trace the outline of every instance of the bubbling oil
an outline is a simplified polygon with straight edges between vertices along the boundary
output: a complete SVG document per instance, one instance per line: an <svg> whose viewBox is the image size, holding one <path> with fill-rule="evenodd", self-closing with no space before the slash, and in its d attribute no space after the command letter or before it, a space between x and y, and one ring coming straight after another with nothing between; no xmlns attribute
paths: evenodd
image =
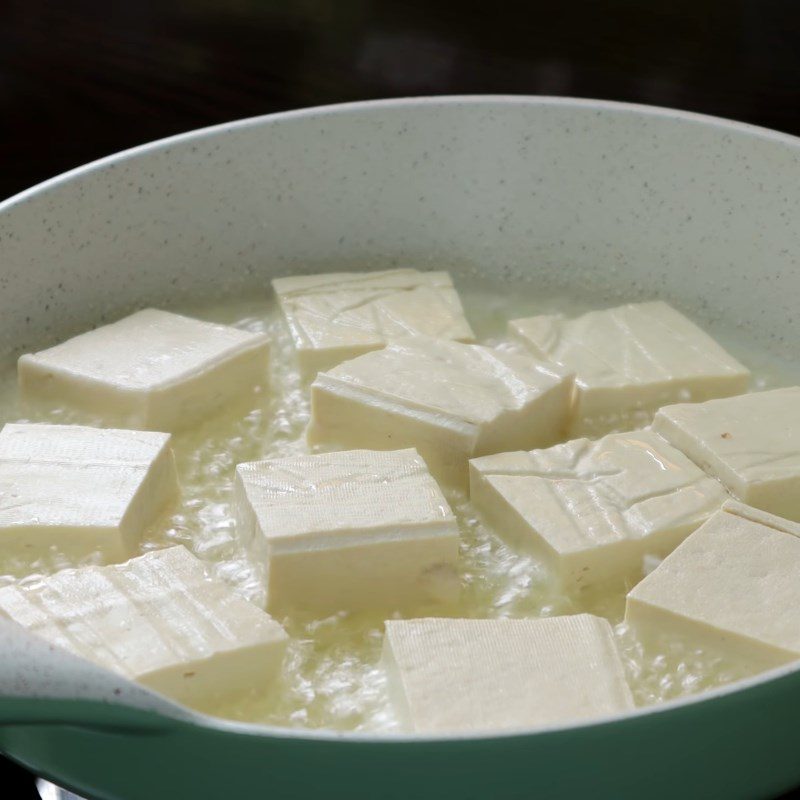
<svg viewBox="0 0 800 800"><path fill-rule="evenodd" d="M192 430L174 435L173 444L182 491L180 502L144 534L140 552L181 544L207 563L209 571L262 608L265 602L265 569L251 558L249 545L237 536L233 503L233 476L237 463L307 452L303 434L309 418L308 387L301 382L288 333L275 303L265 298L176 310L201 318L267 334L272 341L269 388L253 397L245 408L232 408ZM458 518L462 536L459 568L462 590L457 604L417 609L417 615L473 617L539 617L587 611L607 617L614 627L626 671L637 705L650 705L693 694L750 675L756 670L744 661L735 662L667 638L647 650L622 621L627 586L621 583L575 600L555 590L542 563L509 547L479 518L465 493L450 492L448 498ZM293 615L280 619L291 638L282 676L273 685L206 710L229 719L299 728L325 728L346 731L390 732L399 728L389 702L380 658L385 614L341 612L322 619ZM566 297L525 298L528 294L475 286L461 292L467 313L481 342L507 347L502 335L508 318L557 311L574 316L589 308ZM97 554L74 560L55 550L35 560L0 550L0 584L35 582L59 569L98 562ZM713 333L754 372L756 389L784 385L795 378L786 366L745 346L732 329ZM15 372L11 366L0 381L0 421L96 422L64 409L23 409L18 404Z"/></svg>

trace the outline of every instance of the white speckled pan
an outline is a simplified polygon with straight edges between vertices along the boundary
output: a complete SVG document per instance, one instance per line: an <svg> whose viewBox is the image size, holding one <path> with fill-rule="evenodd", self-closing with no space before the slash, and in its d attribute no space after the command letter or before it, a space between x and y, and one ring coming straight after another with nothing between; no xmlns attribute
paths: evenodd
<svg viewBox="0 0 800 800"><path fill-rule="evenodd" d="M8 354L39 346L143 304L179 304L264 288L274 274L346 265L435 265L477 280L528 285L531 292L572 294L599 304L620 298L662 297L710 324L722 319L776 359L795 360L800 344L800 140L754 127L678 112L594 101L513 97L463 97L353 104L263 117L179 136L102 160L42 184L0 205L0 350ZM591 725L488 738L428 739L292 732L213 721L199 717L29 638L9 623L0 627L0 750L90 797L118 798L258 796L350 798L699 798L766 797L800 781L800 672L796 666L690 700Z"/></svg>

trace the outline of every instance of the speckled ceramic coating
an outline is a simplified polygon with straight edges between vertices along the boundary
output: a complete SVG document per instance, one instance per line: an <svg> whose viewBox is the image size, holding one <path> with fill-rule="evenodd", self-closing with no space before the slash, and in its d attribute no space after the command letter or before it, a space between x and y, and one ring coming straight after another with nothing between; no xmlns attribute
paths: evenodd
<svg viewBox="0 0 800 800"><path fill-rule="evenodd" d="M725 317L761 347L785 358L800 351L800 139L742 125L678 112L593 101L512 97L469 97L407 100L345 105L246 120L150 144L74 171L0 203L0 354L34 349L145 304L165 305L266 289L274 275L348 267L420 266L529 282L533 291L565 291L598 304L619 299L662 298L708 322ZM768 796L800 780L796 746L800 713L800 673L795 667L693 700L581 727L504 737L424 740L278 731L204 720L2 624L0 628L0 750L92 797L119 798L260 796L299 797L364 798L604 798L667 798ZM141 731L157 719L158 734Z"/></svg>
<svg viewBox="0 0 800 800"><path fill-rule="evenodd" d="M111 672L66 652L32 634L12 621L0 618L0 695L7 697L19 697L43 699L67 698L79 701L120 704L146 711L154 711L179 719L189 719L191 713L160 696ZM10 715L0 712L0 724L8 724L14 721ZM19 721L26 721L28 715L20 714Z"/></svg>
<svg viewBox="0 0 800 800"><path fill-rule="evenodd" d="M263 289L271 275L338 265L415 265L521 276L543 290L564 288L603 299L661 296L704 318L730 314L759 339L790 350L798 343L784 325L764 325L764 315L787 322L794 314L800 240L800 148L792 137L687 114L610 103L534 98L447 98L344 105L246 120L143 146L50 181L0 205L0 290L4 299L0 325L0 343L34 348L60 334L147 303L200 298L248 287Z"/></svg>

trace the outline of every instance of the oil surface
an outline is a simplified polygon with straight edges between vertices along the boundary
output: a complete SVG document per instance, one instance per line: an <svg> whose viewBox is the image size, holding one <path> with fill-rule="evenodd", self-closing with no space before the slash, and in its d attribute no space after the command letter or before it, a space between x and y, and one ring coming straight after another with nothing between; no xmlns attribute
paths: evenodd
<svg viewBox="0 0 800 800"><path fill-rule="evenodd" d="M303 435L308 419L307 387L301 384L287 331L273 302L267 298L176 310L202 318L268 334L272 340L269 390L262 393L247 408L231 409L195 429L174 436L174 447L182 489L182 500L142 539L141 552L181 543L206 562L210 571L254 602L264 605L264 569L249 558L247 544L237 537L232 500L234 468L240 462L307 451ZM666 640L647 652L622 622L626 586L621 584L575 602L553 590L544 567L530 556L515 552L482 523L464 494L450 493L449 499L459 519L462 533L460 568L462 591L457 606L418 609L416 615L483 617L536 617L588 611L606 616L614 626L637 704L655 704L724 684L753 672L747 663L737 663ZM291 616L280 620L292 638L282 679L268 689L208 710L233 719L296 727L389 732L398 727L387 698L384 676L379 663L384 615L340 613L322 620ZM480 341L502 346L506 320L535 313L561 311L571 316L589 309L565 298L536 299L508 291L503 293L482 287L461 289L466 310ZM754 372L754 389L796 383L798 377L785 365L747 347L732 328L710 331ZM15 370L11 366L0 378L0 421L92 422L64 410L20 408L17 398ZM35 562L0 549L0 585L18 580L34 581L61 568L81 565L55 551ZM89 556L80 563L92 563L96 558Z"/></svg>

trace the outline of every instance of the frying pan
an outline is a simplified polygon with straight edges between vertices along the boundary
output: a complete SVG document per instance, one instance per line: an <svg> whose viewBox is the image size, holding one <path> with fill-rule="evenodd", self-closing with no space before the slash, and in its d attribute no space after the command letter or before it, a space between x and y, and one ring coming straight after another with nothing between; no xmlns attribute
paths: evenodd
<svg viewBox="0 0 800 800"><path fill-rule="evenodd" d="M663 297L714 330L724 328L777 361L792 361L800 346L800 140L750 126L670 110L575 99L512 97L451 97L368 102L277 114L198 131L127 151L55 178L0 204L0 349L7 355L42 346L143 305L176 305L266 290L272 275L336 268L411 266L450 269L457 280L550 296L567 295L600 304ZM794 665L694 698L588 724L495 736L417 737L292 731L220 721L196 714L40 641L10 622L0 622L0 751L87 798L131 800L160 797L375 798L690 798L767 798L800 781L800 670Z"/></svg>

